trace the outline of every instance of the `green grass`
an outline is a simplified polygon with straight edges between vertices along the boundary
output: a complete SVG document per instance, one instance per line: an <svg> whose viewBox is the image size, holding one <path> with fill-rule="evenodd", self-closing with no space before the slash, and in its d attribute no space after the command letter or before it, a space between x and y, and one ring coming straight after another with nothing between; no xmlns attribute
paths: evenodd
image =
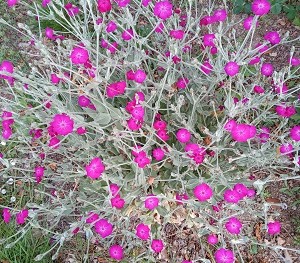
<svg viewBox="0 0 300 263"><path fill-rule="evenodd" d="M34 259L37 255L44 253L50 249L49 238L42 236L40 233L34 232L30 230L11 248L5 248L5 244L0 244L0 262L11 263L31 263L35 262ZM12 235L17 232L17 228L13 222L6 224L2 222L0 224L0 235L1 239ZM50 254L38 262L45 263L52 262Z"/></svg>

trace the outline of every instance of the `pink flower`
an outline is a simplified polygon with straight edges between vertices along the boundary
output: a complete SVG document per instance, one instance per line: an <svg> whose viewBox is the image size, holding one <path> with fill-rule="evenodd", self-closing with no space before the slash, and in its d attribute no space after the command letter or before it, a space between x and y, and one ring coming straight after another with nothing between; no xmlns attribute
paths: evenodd
<svg viewBox="0 0 300 263"><path fill-rule="evenodd" d="M275 87L275 92L279 94L287 94L288 90L288 86L284 84L278 86L277 84Z"/></svg>
<svg viewBox="0 0 300 263"><path fill-rule="evenodd" d="M142 122L139 121L132 117L132 119L131 117L128 121L127 119L127 125L129 129L130 130L134 131L139 130L142 126Z"/></svg>
<svg viewBox="0 0 300 263"><path fill-rule="evenodd" d="M184 78L179 78L176 83L177 88L181 89L185 89L187 86L189 82L189 80L187 78L183 77Z"/></svg>
<svg viewBox="0 0 300 263"><path fill-rule="evenodd" d="M261 86L255 85L253 89L254 92L260 94L264 93L264 90Z"/></svg>
<svg viewBox="0 0 300 263"><path fill-rule="evenodd" d="M86 223L90 224L93 223L99 219L99 215L97 213L91 212L90 212L87 219L86 218Z"/></svg>
<svg viewBox="0 0 300 263"><path fill-rule="evenodd" d="M28 216L28 212L30 212L26 209L23 210L16 214L16 223L19 225L21 225L25 223L25 219L26 220Z"/></svg>
<svg viewBox="0 0 300 263"><path fill-rule="evenodd" d="M159 204L159 199L154 195L150 195L145 199L144 204L145 208L146 208L150 210L152 210L156 208Z"/></svg>
<svg viewBox="0 0 300 263"><path fill-rule="evenodd" d="M186 143L190 141L191 135L191 134L187 129L183 128L181 129L179 129L176 134L176 137L178 141L182 143Z"/></svg>
<svg viewBox="0 0 300 263"><path fill-rule="evenodd" d="M122 35L122 39L126 41L128 41L132 39L134 35L134 33L132 29L128 29L128 30L123 31L121 37Z"/></svg>
<svg viewBox="0 0 300 263"><path fill-rule="evenodd" d="M300 64L300 58L296 57L292 57L291 59L290 57L290 64L293 66L299 66Z"/></svg>
<svg viewBox="0 0 300 263"><path fill-rule="evenodd" d="M192 261L184 260L183 259L182 263L192 263Z"/></svg>
<svg viewBox="0 0 300 263"><path fill-rule="evenodd" d="M79 106L83 107L87 107L89 106L91 102L89 98L84 95L80 95L78 98L78 102Z"/></svg>
<svg viewBox="0 0 300 263"><path fill-rule="evenodd" d="M98 0L98 8L99 12L103 13L108 12L112 9L112 5L110 0Z"/></svg>
<svg viewBox="0 0 300 263"><path fill-rule="evenodd" d="M125 7L129 4L131 0L115 0L117 3L119 7Z"/></svg>
<svg viewBox="0 0 300 263"><path fill-rule="evenodd" d="M295 125L297 126L292 127L290 131L290 137L295 141L300 141L300 125Z"/></svg>
<svg viewBox="0 0 300 263"><path fill-rule="evenodd" d="M122 260L123 256L123 248L119 245L112 245L111 247L110 245L109 251L110 257L118 261Z"/></svg>
<svg viewBox="0 0 300 263"><path fill-rule="evenodd" d="M110 199L112 207L115 207L117 209L121 209L123 208L125 204L125 200L118 195Z"/></svg>
<svg viewBox="0 0 300 263"><path fill-rule="evenodd" d="M256 191L253 189L248 189L247 193L247 197L252 198L254 198L256 194Z"/></svg>
<svg viewBox="0 0 300 263"><path fill-rule="evenodd" d="M141 223L142 224L137 225L136 229L136 233L137 237L138 237L143 240L146 240L150 238L150 230L149 226Z"/></svg>
<svg viewBox="0 0 300 263"><path fill-rule="evenodd" d="M110 53L114 54L117 50L118 45L117 42L114 42L110 44L109 45L108 49Z"/></svg>
<svg viewBox="0 0 300 263"><path fill-rule="evenodd" d="M260 57L257 56L253 58L253 60L252 58L248 64L250 65L254 65L260 62Z"/></svg>
<svg viewBox="0 0 300 263"><path fill-rule="evenodd" d="M10 210L8 208L4 208L2 212L2 216L5 223L8 224L10 222L11 218Z"/></svg>
<svg viewBox="0 0 300 263"><path fill-rule="evenodd" d="M217 263L233 263L235 260L233 252L230 250L222 248L221 248L217 250L214 255L215 258Z"/></svg>
<svg viewBox="0 0 300 263"><path fill-rule="evenodd" d="M65 5L65 9L67 10L69 16L74 16L78 14L80 10L78 9L80 8L74 5L70 2Z"/></svg>
<svg viewBox="0 0 300 263"><path fill-rule="evenodd" d="M2 71L12 74L14 71L14 67L13 63L7 60L4 60L0 65L0 71ZM6 79L8 81L10 85L13 85L14 79L13 77L6 75L1 75L0 73L0 79L3 78L1 79Z"/></svg>
<svg viewBox="0 0 300 263"><path fill-rule="evenodd" d="M146 152L142 151L138 153L133 161L137 163L139 168L143 168L149 164L150 164L151 161L150 158L147 157Z"/></svg>
<svg viewBox="0 0 300 263"><path fill-rule="evenodd" d="M107 24L106 31L108 33L114 32L117 28L117 25L114 21L111 21Z"/></svg>
<svg viewBox="0 0 300 263"><path fill-rule="evenodd" d="M244 124L236 124L238 125L234 126L231 132L232 137L235 141L240 142L245 142L250 139L256 136L256 127L252 125Z"/></svg>
<svg viewBox="0 0 300 263"><path fill-rule="evenodd" d="M241 198L238 192L234 190L227 189L224 193L224 200L229 203L237 203L239 202Z"/></svg>
<svg viewBox="0 0 300 263"><path fill-rule="evenodd" d="M266 0L254 0L251 6L251 9L254 14L257 15L261 16L266 14L270 11L271 7L271 4Z"/></svg>
<svg viewBox="0 0 300 263"><path fill-rule="evenodd" d="M267 32L264 36L264 39L269 41L272 45L279 44L281 40L279 33L276 31L269 31L271 32Z"/></svg>
<svg viewBox="0 0 300 263"><path fill-rule="evenodd" d="M150 3L152 0L142 0L142 5L145 7L147 7Z"/></svg>
<svg viewBox="0 0 300 263"><path fill-rule="evenodd" d="M213 47L215 46L214 42L215 38L215 34L205 34L203 37L203 44L206 48L208 46Z"/></svg>
<svg viewBox="0 0 300 263"><path fill-rule="evenodd" d="M135 76L135 72L132 70L130 70L126 72L126 78L129 80L134 80Z"/></svg>
<svg viewBox="0 0 300 263"><path fill-rule="evenodd" d="M18 3L20 1L18 0L7 0L8 7L12 7Z"/></svg>
<svg viewBox="0 0 300 263"><path fill-rule="evenodd" d="M279 234L281 229L281 225L280 222L276 221L272 222L271 222L267 224L267 228L268 234L272 235Z"/></svg>
<svg viewBox="0 0 300 263"><path fill-rule="evenodd" d="M139 69L134 73L134 81L138 83L143 83L146 79L147 75L146 74L143 70Z"/></svg>
<svg viewBox="0 0 300 263"><path fill-rule="evenodd" d="M160 33L162 33L164 28L165 28L163 22L162 22L160 23L159 23L155 29L155 32Z"/></svg>
<svg viewBox="0 0 300 263"><path fill-rule="evenodd" d="M98 179L102 174L105 170L105 167L102 161L99 157L96 157L91 160L91 161L85 168L87 176L91 178L92 179Z"/></svg>
<svg viewBox="0 0 300 263"><path fill-rule="evenodd" d="M155 253L159 253L164 249L164 245L162 240L157 239L153 239L151 243L151 248Z"/></svg>
<svg viewBox="0 0 300 263"><path fill-rule="evenodd" d="M180 40L184 38L184 34L185 34L183 30L171 30L170 32L170 36L173 38Z"/></svg>
<svg viewBox="0 0 300 263"><path fill-rule="evenodd" d="M89 57L88 51L82 46L77 46L79 47L74 47L70 55L71 60L73 64L84 64L88 61Z"/></svg>
<svg viewBox="0 0 300 263"><path fill-rule="evenodd" d="M231 217L226 223L225 226L228 232L232 234L239 234L241 230L242 226L241 222L235 217Z"/></svg>
<svg viewBox="0 0 300 263"><path fill-rule="evenodd" d="M2 138L5 140L9 140L11 137L13 133L12 134L12 129L9 127L5 128L3 128L2 133Z"/></svg>
<svg viewBox="0 0 300 263"><path fill-rule="evenodd" d="M116 96L121 95L125 93L126 86L126 82L124 81L118 81L120 82L111 83L111 84L107 86L106 92L108 97L111 98L115 97Z"/></svg>
<svg viewBox="0 0 300 263"><path fill-rule="evenodd" d="M204 183L203 183L196 186L193 191L194 195L198 200L202 202L206 201L212 197L213 193L212 189L211 188L208 184Z"/></svg>
<svg viewBox="0 0 300 263"><path fill-rule="evenodd" d="M273 67L271 63L264 63L261 67L261 74L265 76L271 76L273 73Z"/></svg>
<svg viewBox="0 0 300 263"><path fill-rule="evenodd" d="M289 118L294 115L296 114L296 110L294 106L289 106L279 105L277 106L276 106L275 110L278 115L284 117Z"/></svg>
<svg viewBox="0 0 300 263"><path fill-rule="evenodd" d="M161 140L165 141L169 140L169 136L166 130L159 130L158 132L157 130L157 135Z"/></svg>
<svg viewBox="0 0 300 263"><path fill-rule="evenodd" d="M215 10L213 14L214 18L215 16L216 21L222 22L226 20L227 17L227 13L225 9L217 9L219 10Z"/></svg>
<svg viewBox="0 0 300 263"><path fill-rule="evenodd" d="M45 36L50 39L53 40L55 40L54 30L52 28L46 27L45 32Z"/></svg>
<svg viewBox="0 0 300 263"><path fill-rule="evenodd" d="M237 124L235 120L233 119L229 120L228 120L224 126L224 129L227 131L231 132L233 129Z"/></svg>
<svg viewBox="0 0 300 263"><path fill-rule="evenodd" d="M244 20L243 25L243 26L245 30L250 30L251 27L253 23L253 18L254 17L250 16ZM257 25L257 21L256 24L253 26L256 27Z"/></svg>
<svg viewBox="0 0 300 263"><path fill-rule="evenodd" d="M54 73L52 73L50 77L51 78L51 82L54 84L59 84L59 83L61 79Z"/></svg>
<svg viewBox="0 0 300 263"><path fill-rule="evenodd" d="M159 161L163 160L164 156L165 158L165 153L163 149L161 148L155 148L154 150L153 148L152 155L155 159L155 160Z"/></svg>
<svg viewBox="0 0 300 263"><path fill-rule="evenodd" d="M161 120L156 120L153 125L154 129L157 130L162 130L166 129L167 125L167 123L165 121Z"/></svg>
<svg viewBox="0 0 300 263"><path fill-rule="evenodd" d="M247 196L248 191L247 187L243 184L241 183L237 183L236 185L235 183L233 190L237 192L240 196L240 199L245 198L243 197Z"/></svg>
<svg viewBox="0 0 300 263"><path fill-rule="evenodd" d="M214 245L218 243L218 236L215 234L211 234L207 236L207 242L212 245Z"/></svg>
<svg viewBox="0 0 300 263"><path fill-rule="evenodd" d="M38 167L35 167L35 174L36 182L39 183L40 183L44 175L45 167L40 166L36 166Z"/></svg>
<svg viewBox="0 0 300 263"><path fill-rule="evenodd" d="M176 202L179 206L180 205L184 203L180 200L189 200L189 197L187 193L179 194L181 193L176 193L175 198L176 198Z"/></svg>
<svg viewBox="0 0 300 263"><path fill-rule="evenodd" d="M42 6L43 8L47 6L51 1L52 0L42 0Z"/></svg>
<svg viewBox="0 0 300 263"><path fill-rule="evenodd" d="M224 69L227 75L232 76L234 76L239 73L239 65L235 62L231 62L233 61L229 62L225 65Z"/></svg>
<svg viewBox="0 0 300 263"><path fill-rule="evenodd" d="M208 75L209 74L212 72L213 66L207 61L205 61L200 67L201 71L206 74Z"/></svg>
<svg viewBox="0 0 300 263"><path fill-rule="evenodd" d="M55 149L59 148L60 144L60 140L56 137L52 137L49 141L49 142L48 146L54 149Z"/></svg>
<svg viewBox="0 0 300 263"><path fill-rule="evenodd" d="M117 196L120 188L119 187L117 184L110 184L110 191L113 197Z"/></svg>
<svg viewBox="0 0 300 263"><path fill-rule="evenodd" d="M73 132L74 122L67 114L63 113L61 114L56 114L53 118L51 123L50 124L52 127L54 132L58 134L59 135L66 135Z"/></svg>
<svg viewBox="0 0 300 263"><path fill-rule="evenodd" d="M154 15L164 20L168 18L172 15L172 8L173 8L172 4L168 1L160 1L156 3L154 7Z"/></svg>
<svg viewBox="0 0 300 263"><path fill-rule="evenodd" d="M112 224L108 222L109 221L105 219L101 219L97 221L94 226L96 232L103 238L107 237L107 236L111 235L111 234L113 230L113 226Z"/></svg>
<svg viewBox="0 0 300 263"><path fill-rule="evenodd" d="M291 156L292 152L294 149L293 145L289 143L285 143L287 144L282 144L279 149L280 153L284 155L288 155Z"/></svg>

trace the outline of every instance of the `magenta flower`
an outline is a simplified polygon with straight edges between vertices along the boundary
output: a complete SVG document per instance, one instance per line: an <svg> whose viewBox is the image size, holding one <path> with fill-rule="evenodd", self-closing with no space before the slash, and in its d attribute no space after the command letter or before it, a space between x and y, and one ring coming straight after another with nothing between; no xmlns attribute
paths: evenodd
<svg viewBox="0 0 300 263"><path fill-rule="evenodd" d="M154 15L159 18L164 20L168 18L172 15L172 7L173 9L172 3L171 3L168 1L159 1L161 2L157 2L154 7Z"/></svg>
<svg viewBox="0 0 300 263"><path fill-rule="evenodd" d="M121 95L125 93L126 85L126 81L118 81L120 82L111 83L111 84L107 86L106 92L108 97L111 98L115 97L116 96Z"/></svg>
<svg viewBox="0 0 300 263"><path fill-rule="evenodd" d="M150 164L151 160L150 159L146 154L146 152L142 151L138 153L133 161L137 163L139 168L143 168L149 164Z"/></svg>
<svg viewBox="0 0 300 263"><path fill-rule="evenodd" d="M35 167L35 174L36 182L39 183L40 183L44 175L45 167L40 166L36 166L38 167Z"/></svg>
<svg viewBox="0 0 300 263"><path fill-rule="evenodd" d="M227 16L227 13L225 9L217 9L219 10L215 10L213 14L213 17L214 15L216 21L222 22L226 20Z"/></svg>
<svg viewBox="0 0 300 263"><path fill-rule="evenodd" d="M241 199L247 196L248 190L248 189L245 185L241 183L237 183L236 185L235 183L233 190L237 192L240 196L240 200Z"/></svg>
<svg viewBox="0 0 300 263"><path fill-rule="evenodd" d="M56 137L52 137L49 141L48 146L54 149L55 149L59 148L60 144L60 140Z"/></svg>
<svg viewBox="0 0 300 263"><path fill-rule="evenodd" d="M235 217L231 217L226 223L225 226L228 232L232 234L239 234L241 230L242 226L241 222Z"/></svg>
<svg viewBox="0 0 300 263"><path fill-rule="evenodd" d="M103 13L108 12L112 9L112 7L111 0L98 0L98 8L99 12Z"/></svg>
<svg viewBox="0 0 300 263"><path fill-rule="evenodd" d="M9 140L11 137L13 133L12 134L12 129L9 127L5 128L3 128L2 133L2 138L5 140Z"/></svg>
<svg viewBox="0 0 300 263"><path fill-rule="evenodd" d="M123 31L121 35L123 40L128 41L132 39L134 35L134 33L132 29L128 29L128 30Z"/></svg>
<svg viewBox="0 0 300 263"><path fill-rule="evenodd" d="M137 237L138 237L143 240L146 240L150 238L150 230L149 226L141 223L138 225L137 225L136 229L136 233Z"/></svg>
<svg viewBox="0 0 300 263"><path fill-rule="evenodd" d="M159 199L154 195L150 195L145 199L144 204L145 208L146 208L150 210L152 210L156 208L159 204Z"/></svg>
<svg viewBox="0 0 300 263"><path fill-rule="evenodd" d="M13 63L7 60L4 60L0 65L0 71L2 71L12 74L14 71L14 67ZM10 83L8 84L13 85L14 81L14 78L10 76L6 75L1 75L0 73L0 79L5 79Z"/></svg>
<svg viewBox="0 0 300 263"><path fill-rule="evenodd" d="M251 27L253 23L253 18L255 17L250 16L246 18L243 23L243 26L245 30L250 30ZM253 26L257 26L257 22L256 25Z"/></svg>
<svg viewBox="0 0 300 263"><path fill-rule="evenodd" d="M204 183L203 183L196 186L193 191L194 195L198 200L202 202L206 201L212 197L213 193L212 189L208 184Z"/></svg>
<svg viewBox="0 0 300 263"><path fill-rule="evenodd" d="M82 46L77 46L79 47L74 47L72 51L71 50L70 58L73 64L84 64L88 61L89 57L88 51Z"/></svg>
<svg viewBox="0 0 300 263"><path fill-rule="evenodd" d="M224 129L227 131L231 132L233 129L237 124L235 120L233 119L229 120L228 120L224 126Z"/></svg>
<svg viewBox="0 0 300 263"><path fill-rule="evenodd" d="M248 64L250 65L254 65L260 62L260 57L257 56L253 58L253 60L252 58Z"/></svg>
<svg viewBox="0 0 300 263"><path fill-rule="evenodd" d="M281 225L280 222L276 221L272 222L271 222L267 224L267 228L268 234L272 235L279 234L281 229Z"/></svg>
<svg viewBox="0 0 300 263"><path fill-rule="evenodd" d="M235 261L233 252L230 250L222 248L221 248L217 250L214 255L215 258L217 263L233 263Z"/></svg>
<svg viewBox="0 0 300 263"><path fill-rule="evenodd" d="M97 179L101 176L105 169L105 167L102 161L99 157L96 157L91 160L91 161L85 168L87 176L91 178L92 179Z"/></svg>
<svg viewBox="0 0 300 263"><path fill-rule="evenodd" d="M74 16L78 14L80 10L78 9L80 8L74 5L70 2L65 5L65 9L66 9L69 16Z"/></svg>
<svg viewBox="0 0 300 263"><path fill-rule="evenodd" d="M267 14L270 10L271 8L271 4L266 0L254 0L251 6L251 9L254 14L260 16Z"/></svg>
<svg viewBox="0 0 300 263"><path fill-rule="evenodd" d="M240 200L241 199L239 193L237 191L228 189L224 192L224 200L229 203L238 203Z"/></svg>
<svg viewBox="0 0 300 263"><path fill-rule="evenodd" d="M134 107L133 108L131 111L131 116L136 119L136 120L141 121L144 119L145 112L144 107L140 106L142 105L138 105Z"/></svg>
<svg viewBox="0 0 300 263"><path fill-rule="evenodd" d="M163 149L161 148L155 148L154 150L153 148L152 155L153 156L155 160L159 161L163 160L164 156L165 158L165 153Z"/></svg>
<svg viewBox="0 0 300 263"><path fill-rule="evenodd" d="M127 120L127 125L129 129L130 130L134 131L138 130L142 127L142 123L134 118L129 118L131 119Z"/></svg>
<svg viewBox="0 0 300 263"><path fill-rule="evenodd" d="M160 33L162 33L164 28L164 25L162 21L161 23L159 23L155 29L155 32Z"/></svg>
<svg viewBox="0 0 300 263"><path fill-rule="evenodd" d="M29 211L26 209L23 210L16 214L16 222L19 226L20 225L24 224L28 216Z"/></svg>
<svg viewBox="0 0 300 263"><path fill-rule="evenodd" d="M8 7L12 7L18 3L20 1L18 0L7 0Z"/></svg>
<svg viewBox="0 0 300 263"><path fill-rule="evenodd" d="M166 129L167 125L168 124L164 121L162 120L156 120L153 124L154 129L157 130L162 130Z"/></svg>
<svg viewBox="0 0 300 263"><path fill-rule="evenodd" d="M81 107L87 107L89 106L91 102L89 98L88 97L84 95L80 95L78 98L78 105Z"/></svg>
<svg viewBox="0 0 300 263"><path fill-rule="evenodd" d="M189 197L187 193L179 194L181 193L176 193L175 198L176 198L176 202L179 206L180 205L184 203L180 200L189 200Z"/></svg>
<svg viewBox="0 0 300 263"><path fill-rule="evenodd" d="M60 78L54 73L52 73L50 77L51 81L51 83L55 84L53 85L59 84L60 80L61 82L61 78Z"/></svg>
<svg viewBox="0 0 300 263"><path fill-rule="evenodd" d="M284 117L289 118L294 115L296 114L296 110L294 106L289 106L279 105L277 106L276 106L275 110L278 115Z"/></svg>
<svg viewBox="0 0 300 263"><path fill-rule="evenodd" d="M227 75L232 76L234 76L239 73L239 65L235 62L231 62L233 61L229 62L225 65L224 69Z"/></svg>
<svg viewBox="0 0 300 263"><path fill-rule="evenodd" d="M59 135L66 135L73 132L74 122L67 114L63 113L61 114L56 114L53 118L51 123L50 124L52 127L54 132Z"/></svg>
<svg viewBox="0 0 300 263"><path fill-rule="evenodd" d="M260 94L264 93L265 90L260 86L259 85L255 85L253 89L254 92Z"/></svg>
<svg viewBox="0 0 300 263"><path fill-rule="evenodd" d="M209 74L212 72L213 66L207 61L206 61L200 66L200 70L204 73L208 75Z"/></svg>
<svg viewBox="0 0 300 263"><path fill-rule="evenodd" d="M176 83L176 85L178 89L185 89L187 86L189 82L189 80L187 78L183 77L181 78L179 78Z"/></svg>
<svg viewBox="0 0 300 263"><path fill-rule="evenodd" d="M8 224L10 222L11 218L10 210L8 208L4 208L2 212L2 216L5 223Z"/></svg>
<svg viewBox="0 0 300 263"><path fill-rule="evenodd" d="M115 207L117 209L121 209L123 208L125 204L125 200L118 195L110 199L112 207Z"/></svg>
<svg viewBox="0 0 300 263"><path fill-rule="evenodd" d="M170 36L173 38L180 40L181 40L183 39L185 34L183 30L171 30L170 32Z"/></svg>
<svg viewBox="0 0 300 263"><path fill-rule="evenodd" d="M290 131L290 137L295 141L300 141L300 125L295 125L297 126L292 127Z"/></svg>
<svg viewBox="0 0 300 263"><path fill-rule="evenodd" d="M42 7L45 8L51 1L52 0L42 0Z"/></svg>
<svg viewBox="0 0 300 263"><path fill-rule="evenodd" d="M192 261L184 260L183 259L182 263L192 263Z"/></svg>
<svg viewBox="0 0 300 263"><path fill-rule="evenodd" d="M150 3L152 0L142 0L142 5L145 7L147 7Z"/></svg>
<svg viewBox="0 0 300 263"><path fill-rule="evenodd" d="M287 155L292 156L292 152L294 148L292 144L288 143L284 144L282 144L279 149L280 153L284 155Z"/></svg>
<svg viewBox="0 0 300 263"><path fill-rule="evenodd" d="M264 36L264 39L269 41L272 45L279 44L281 40L279 33L276 31L269 31L271 32L267 32Z"/></svg>
<svg viewBox="0 0 300 263"><path fill-rule="evenodd" d="M96 232L103 238L107 237L107 236L111 235L111 234L113 230L113 226L108 220L104 219L101 219L97 221L94 226Z"/></svg>
<svg viewBox="0 0 300 263"><path fill-rule="evenodd" d="M54 31L52 28L46 27L45 32L45 36L50 39L53 40L55 40L55 36Z"/></svg>
<svg viewBox="0 0 300 263"><path fill-rule="evenodd" d="M273 69L274 71L272 64L270 63L264 63L261 67L261 74L265 76L271 76L273 73Z"/></svg>
<svg viewBox="0 0 300 263"><path fill-rule="evenodd" d="M153 239L151 243L151 248L155 253L159 253L164 249L164 245L162 240L157 239Z"/></svg>
<svg viewBox="0 0 300 263"><path fill-rule="evenodd" d="M106 31L108 33L114 32L117 28L117 25L114 21L111 21L107 24Z"/></svg>
<svg viewBox="0 0 300 263"><path fill-rule="evenodd" d="M183 128L181 129L179 129L176 134L176 137L178 141L182 143L186 143L190 141L191 137L191 134L187 129Z"/></svg>
<svg viewBox="0 0 300 263"><path fill-rule="evenodd" d="M110 184L110 190L111 194L113 197L117 196L120 189L118 185L116 184Z"/></svg>
<svg viewBox="0 0 300 263"><path fill-rule="evenodd" d="M215 34L205 34L203 37L203 44L206 48L208 46L213 47L215 46L214 42L215 38Z"/></svg>
<svg viewBox="0 0 300 263"><path fill-rule="evenodd" d="M146 74L143 70L139 69L134 73L134 81L138 83L143 83L146 79L147 75Z"/></svg>
<svg viewBox="0 0 300 263"><path fill-rule="evenodd" d="M109 248L109 251L110 257L118 261L122 260L123 256L123 248L119 245L115 245L117 244L113 245Z"/></svg>
<svg viewBox="0 0 300 263"><path fill-rule="evenodd" d="M252 198L254 198L256 194L256 191L253 189L248 189L247 193L247 197Z"/></svg>
<svg viewBox="0 0 300 263"><path fill-rule="evenodd" d="M291 59L290 57L290 64L293 66L299 66L300 64L300 58L296 57L292 57Z"/></svg>
<svg viewBox="0 0 300 263"><path fill-rule="evenodd" d="M169 136L166 130L159 130L158 132L157 130L157 135L161 140L165 141L169 140Z"/></svg>
<svg viewBox="0 0 300 263"><path fill-rule="evenodd" d="M252 138L255 137L256 133L256 127L251 125L245 124L237 124L236 127L235 125L231 131L231 134L233 139L238 142L246 142L247 140Z"/></svg>
<svg viewBox="0 0 300 263"><path fill-rule="evenodd" d="M218 243L218 236L215 234L211 234L207 236L207 242L212 245L214 245Z"/></svg>
<svg viewBox="0 0 300 263"><path fill-rule="evenodd" d="M97 213L91 212L90 212L87 219L86 218L86 223L90 224L93 223L99 219L99 215Z"/></svg>

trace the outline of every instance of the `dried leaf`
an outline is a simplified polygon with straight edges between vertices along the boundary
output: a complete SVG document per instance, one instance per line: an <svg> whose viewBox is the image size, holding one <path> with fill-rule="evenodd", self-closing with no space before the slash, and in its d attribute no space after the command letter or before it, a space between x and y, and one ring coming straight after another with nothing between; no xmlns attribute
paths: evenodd
<svg viewBox="0 0 300 263"><path fill-rule="evenodd" d="M261 241L262 240L261 233L262 224L263 223L259 222L254 226L254 234L258 241Z"/></svg>

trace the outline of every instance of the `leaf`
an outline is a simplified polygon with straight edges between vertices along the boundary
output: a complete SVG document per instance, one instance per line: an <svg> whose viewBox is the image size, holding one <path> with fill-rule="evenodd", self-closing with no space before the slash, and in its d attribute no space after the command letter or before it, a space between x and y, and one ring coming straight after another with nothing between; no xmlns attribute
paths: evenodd
<svg viewBox="0 0 300 263"><path fill-rule="evenodd" d="M273 5L271 9L271 12L274 14L280 14L282 10L282 6L278 3L277 3Z"/></svg>
<svg viewBox="0 0 300 263"><path fill-rule="evenodd" d="M251 5L252 4L249 3L245 4L244 8L245 12L245 13L249 14L253 11L251 9Z"/></svg>
<svg viewBox="0 0 300 263"><path fill-rule="evenodd" d="M297 26L300 26L300 18L299 17L295 17L294 21L293 19L293 24Z"/></svg>
<svg viewBox="0 0 300 263"><path fill-rule="evenodd" d="M242 12L243 8L242 6L237 6L233 8L233 12L234 14L238 14Z"/></svg>

